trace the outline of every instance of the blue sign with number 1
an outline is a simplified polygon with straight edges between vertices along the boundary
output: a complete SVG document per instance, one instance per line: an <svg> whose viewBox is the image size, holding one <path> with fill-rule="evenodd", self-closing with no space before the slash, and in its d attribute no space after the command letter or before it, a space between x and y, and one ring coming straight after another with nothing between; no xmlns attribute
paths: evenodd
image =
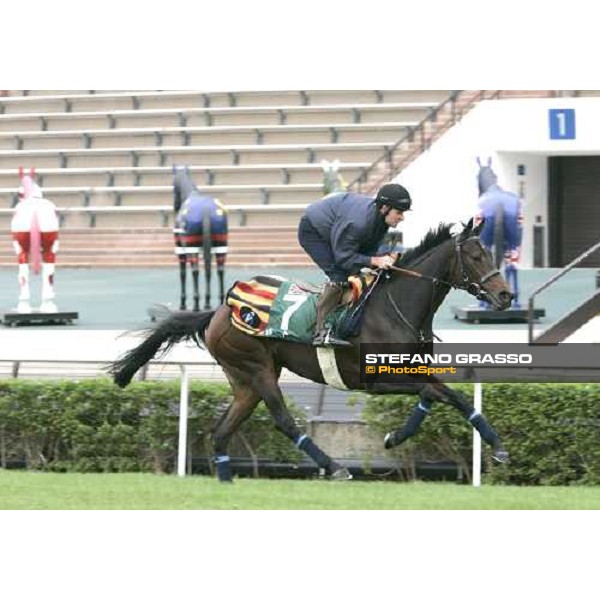
<svg viewBox="0 0 600 600"><path fill-rule="evenodd" d="M574 140L576 136L575 121L575 109L549 109L549 121L550 139L555 140Z"/></svg>

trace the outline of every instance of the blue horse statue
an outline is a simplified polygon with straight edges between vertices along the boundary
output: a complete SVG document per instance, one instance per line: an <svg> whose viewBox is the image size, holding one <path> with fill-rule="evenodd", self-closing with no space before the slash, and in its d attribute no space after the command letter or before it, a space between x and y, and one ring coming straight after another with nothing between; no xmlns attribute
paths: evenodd
<svg viewBox="0 0 600 600"><path fill-rule="evenodd" d="M199 311L199 256L203 255L205 275L205 310L211 310L211 276L212 256L215 255L219 280L220 304L224 303L224 274L227 251L228 225L227 212L224 206L216 199L200 192L190 175L188 166L173 165L174 214L174 223L175 253L178 257L180 269L181 293L180 310L186 310L186 280L187 264L191 266L194 292L193 311Z"/></svg>
<svg viewBox="0 0 600 600"><path fill-rule="evenodd" d="M478 221L485 219L484 227L480 234L480 238L486 248L492 252L497 269L504 265L505 277L514 296L513 308L519 308L518 266L522 241L522 227L523 219L521 198L517 194L502 189L498 184L498 178L491 166L491 158L489 158L486 165L482 165L481 160L477 158L479 169L477 178L479 190L479 206ZM489 308L489 304L482 302L481 307Z"/></svg>

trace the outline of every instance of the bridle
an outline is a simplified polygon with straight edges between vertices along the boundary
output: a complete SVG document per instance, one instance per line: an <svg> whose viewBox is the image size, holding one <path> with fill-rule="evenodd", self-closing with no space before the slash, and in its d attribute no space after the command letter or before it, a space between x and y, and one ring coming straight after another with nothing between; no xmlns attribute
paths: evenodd
<svg viewBox="0 0 600 600"><path fill-rule="evenodd" d="M481 277L478 282L474 282L470 281L463 262L462 253L462 245L469 241L474 240L483 248L478 237L472 236L460 242L456 239L455 244L455 248L458 264L461 270L462 283L453 285L456 289L461 289L481 300L487 300L489 296L482 286L493 277L502 275L498 269L493 269Z"/></svg>
<svg viewBox="0 0 600 600"><path fill-rule="evenodd" d="M435 286L440 285L446 286L450 289L458 289L463 290L481 300L488 300L489 295L482 287L485 283L494 277L501 275L500 271L496 269L491 270L483 276L476 282L470 280L465 267L462 254L462 246L469 241L476 240L481 246L481 242L477 236L472 236L460 241L458 236L454 239L455 250L455 254L457 258L457 265L460 269L460 278L459 282L451 282L441 279L423 274L415 271L394 266L388 267L392 271L429 281ZM432 342L434 337L441 341L432 331L432 339L428 340L423 330L418 330L413 326L402 312L393 298L388 289L387 292L388 299L397 315L402 321L413 333L422 345ZM432 294L430 311L433 308L433 303L435 294Z"/></svg>
<svg viewBox="0 0 600 600"><path fill-rule="evenodd" d="M481 245L480 239L476 236L472 236L461 241L455 237L455 254L457 258L457 263L461 273L459 282L451 282L438 278L422 274L416 271L393 266L388 268L393 271L429 281L436 285L444 285L452 289L458 289L463 290L481 300L487 300L489 296L487 292L483 289L483 285L493 277L501 275L500 271L496 269L491 270L480 278L478 282L474 282L470 280L463 261L462 250L462 245L470 241L475 240Z"/></svg>

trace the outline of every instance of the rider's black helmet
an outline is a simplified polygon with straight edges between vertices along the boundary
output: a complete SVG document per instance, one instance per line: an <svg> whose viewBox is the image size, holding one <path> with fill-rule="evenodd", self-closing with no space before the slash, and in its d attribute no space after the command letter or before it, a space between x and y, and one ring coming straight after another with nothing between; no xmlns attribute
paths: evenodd
<svg viewBox="0 0 600 600"><path fill-rule="evenodd" d="M379 206L384 205L388 205L400 211L406 211L411 209L412 200L408 191L401 185L394 183L390 183L381 187L377 194L375 201Z"/></svg>

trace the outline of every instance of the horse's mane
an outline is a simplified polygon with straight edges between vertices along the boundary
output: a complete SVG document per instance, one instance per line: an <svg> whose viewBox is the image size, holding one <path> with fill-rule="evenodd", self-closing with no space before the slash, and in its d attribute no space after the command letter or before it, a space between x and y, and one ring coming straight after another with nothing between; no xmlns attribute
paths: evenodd
<svg viewBox="0 0 600 600"><path fill-rule="evenodd" d="M454 224L452 223L440 223L436 229L430 229L422 240L419 245L406 251L397 262L397 266L404 266L408 265L442 243L452 238L450 230Z"/></svg>

